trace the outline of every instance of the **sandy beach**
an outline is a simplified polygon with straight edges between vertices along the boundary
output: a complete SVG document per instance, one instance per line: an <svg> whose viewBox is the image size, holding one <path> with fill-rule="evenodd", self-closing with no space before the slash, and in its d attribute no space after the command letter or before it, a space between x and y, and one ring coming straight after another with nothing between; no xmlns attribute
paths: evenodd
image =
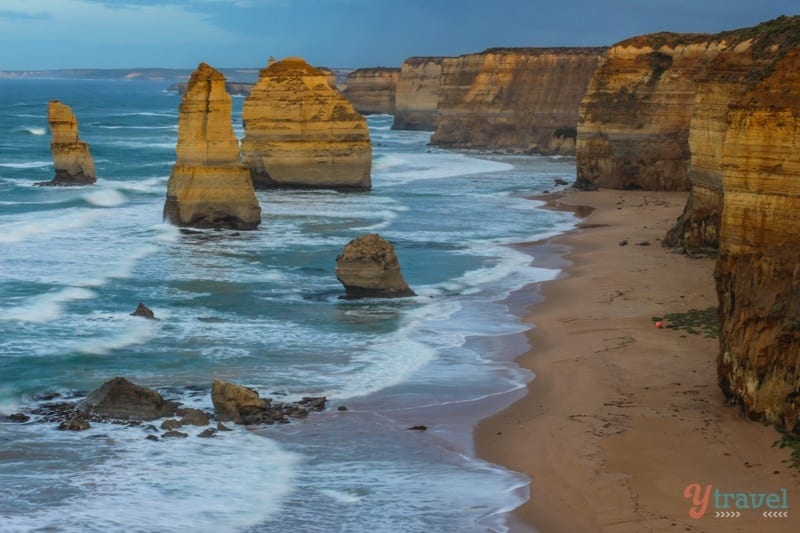
<svg viewBox="0 0 800 533"><path fill-rule="evenodd" d="M481 422L476 431L476 450L480 456L531 476L531 499L516 511L520 519L543 532L748 531L800 531L800 475L788 466L789 450L771 446L780 437L774 429L745 419L738 407L727 405L716 381L717 339L679 329L655 327L653 317L716 306L713 259L688 257L662 248L659 241L683 209L686 193L601 190L597 192L570 192L555 200L556 207L589 206L594 209L577 230L546 243L548 247L564 247L567 263L563 277L539 287L544 301L529 307L527 320L534 325L529 334L530 350L517 361L536 374L525 397L506 410ZM689 517L693 503L683 493L690 483L726 493L771 494L786 489L789 511L787 518L765 518L762 513L768 508L736 508L730 498L728 511L741 513L739 517L718 517L713 495L702 518Z"/></svg>

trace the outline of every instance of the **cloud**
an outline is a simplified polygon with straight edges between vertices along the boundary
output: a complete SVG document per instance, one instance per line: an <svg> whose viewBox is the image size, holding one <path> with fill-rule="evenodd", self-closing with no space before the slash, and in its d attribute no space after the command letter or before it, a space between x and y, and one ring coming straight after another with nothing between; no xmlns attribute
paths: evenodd
<svg viewBox="0 0 800 533"><path fill-rule="evenodd" d="M23 21L46 20L52 17L49 14L40 12L34 13L29 13L7 10L0 10L0 18L15 21Z"/></svg>

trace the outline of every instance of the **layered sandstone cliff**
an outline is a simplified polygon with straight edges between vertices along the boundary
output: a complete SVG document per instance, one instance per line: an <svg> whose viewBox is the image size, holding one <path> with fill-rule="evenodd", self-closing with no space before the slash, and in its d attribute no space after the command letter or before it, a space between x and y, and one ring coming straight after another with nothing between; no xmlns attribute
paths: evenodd
<svg viewBox="0 0 800 533"><path fill-rule="evenodd" d="M481 53L445 59L442 64L442 77L438 107L438 125L431 139L432 144L451 147L492 149L550 154L555 153L574 154L579 104L592 76L604 57L606 48L509 48L505 49L491 49Z"/></svg>
<svg viewBox="0 0 800 533"><path fill-rule="evenodd" d="M591 189L597 186L622 189L689 190L689 130L694 107L697 80L708 60L719 54L719 43L714 43L712 37L704 34L683 34L659 33L632 38L615 45L610 49L604 62L594 75L580 107L577 143L577 187Z"/></svg>
<svg viewBox="0 0 800 533"><path fill-rule="evenodd" d="M755 27L721 33L715 36L709 47L714 53L699 74L689 134L691 157L688 170L688 177L691 183L691 193L684 212L663 241L663 245L692 251L718 247L723 201L723 152L728 126L730 107L740 101L744 94L780 60L791 47L773 45L800 31L800 25L792 23L792 19L785 18L767 22Z"/></svg>
<svg viewBox="0 0 800 533"><path fill-rule="evenodd" d="M93 184L96 180L94 163L87 143L80 141L78 134L78 122L70 107L57 100L51 100L48 105L48 121L52 133L51 148L54 163L55 175L52 181L37 184L41 185L64 186Z"/></svg>
<svg viewBox="0 0 800 533"><path fill-rule="evenodd" d="M346 87L342 92L358 112L364 114L395 114L395 96L400 69L396 68L377 67L354 70L348 77Z"/></svg>
<svg viewBox="0 0 800 533"><path fill-rule="evenodd" d="M752 72L750 86L729 109L722 159L723 204L720 235L720 253L716 273L721 325L718 367L720 385L731 399L740 402L751 417L764 419L800 437L800 239L800 72L800 16L775 20L772 26L787 31L754 38L753 47L760 54L777 54L782 57L767 69Z"/></svg>
<svg viewBox="0 0 800 533"><path fill-rule="evenodd" d="M243 122L246 135L242 142L242 156L250 170L253 183L256 187L304 187L365 190L371 187L371 144L366 122L341 93L330 87L326 75L299 58L289 58L273 63L261 70L259 80L243 105Z"/></svg>
<svg viewBox="0 0 800 533"><path fill-rule="evenodd" d="M438 104L440 93L443 57L413 57L405 60L402 66L397 82L394 122L392 128L398 130L411 130L432 131L436 129L438 122Z"/></svg>
<svg viewBox="0 0 800 533"><path fill-rule="evenodd" d="M247 170L240 162L239 143L234 133L231 120L232 101L225 89L225 79L222 73L202 62L191 76L180 106L179 125L176 161L169 178L166 202L164 208L164 218L174 224L182 226L207 227L223 227L241 229L255 229L261 222L261 211Z"/></svg>

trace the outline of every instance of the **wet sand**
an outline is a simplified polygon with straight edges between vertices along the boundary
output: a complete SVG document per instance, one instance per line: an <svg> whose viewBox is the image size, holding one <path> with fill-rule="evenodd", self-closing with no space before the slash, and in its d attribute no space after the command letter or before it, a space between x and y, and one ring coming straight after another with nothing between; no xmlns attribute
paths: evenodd
<svg viewBox="0 0 800 533"><path fill-rule="evenodd" d="M771 446L780 437L774 429L745 419L738 408L727 404L716 382L717 339L679 329L655 328L653 318L717 305L711 257L692 258L663 249L659 241L684 208L686 193L602 190L595 192L570 192L554 200L557 206L589 206L594 208L578 230L547 242L546 257L557 248L566 251L567 266L562 278L542 284L539 292L544 300L529 307L527 320L534 325L529 334L530 350L517 361L536 374L526 396L506 410L481 422L475 432L478 456L531 476L531 499L516 511L516 518L543 532L750 531L800 531L800 475L788 466L789 451ZM762 509L740 509L740 517L720 518L712 495L703 518L693 519L688 515L692 502L684 496L684 488L695 483L728 493L775 493L787 489L789 518L764 518Z"/></svg>

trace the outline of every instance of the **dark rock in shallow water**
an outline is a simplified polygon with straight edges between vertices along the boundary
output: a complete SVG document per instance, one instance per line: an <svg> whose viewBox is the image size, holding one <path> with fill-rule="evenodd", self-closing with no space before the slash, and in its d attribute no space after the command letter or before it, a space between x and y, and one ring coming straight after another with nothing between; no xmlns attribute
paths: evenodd
<svg viewBox="0 0 800 533"><path fill-rule="evenodd" d="M162 423L160 427L165 430L174 430L182 426L181 422L175 419L168 419L163 422Z"/></svg>
<svg viewBox="0 0 800 533"><path fill-rule="evenodd" d="M209 424L209 418L207 414L200 409L183 408L178 410L178 415L182 416L180 424L184 426L188 425L199 426L205 426Z"/></svg>
<svg viewBox="0 0 800 533"><path fill-rule="evenodd" d="M72 418L63 422L59 425L57 429L63 431L81 431L89 429L91 427L88 422L81 418Z"/></svg>
<svg viewBox="0 0 800 533"><path fill-rule="evenodd" d="M164 438L187 438L189 435L186 433L173 430L169 431L168 431L161 436Z"/></svg>
<svg viewBox="0 0 800 533"><path fill-rule="evenodd" d="M414 426L407 428L408 430L421 431L425 431L428 429L427 426L421 425L417 425L415 426Z"/></svg>
<svg viewBox="0 0 800 533"><path fill-rule="evenodd" d="M179 405L175 402L164 400L158 392L136 385L121 377L117 377L102 385L78 405L78 409L83 413L105 417L129 420L151 420L174 415Z"/></svg>
<svg viewBox="0 0 800 533"><path fill-rule="evenodd" d="M210 438L215 437L218 430L213 428L208 428L201 432L198 436L198 437L203 438Z"/></svg>
<svg viewBox="0 0 800 533"><path fill-rule="evenodd" d="M155 441L159 441L159 438L155 435L149 435L145 437L148 440Z"/></svg>
<svg viewBox="0 0 800 533"><path fill-rule="evenodd" d="M219 431L233 431L233 430L224 425L222 422L218 422L217 425L218 432Z"/></svg>
<svg viewBox="0 0 800 533"><path fill-rule="evenodd" d="M346 406L342 405L341 405L336 409L339 411L346 411L349 409Z"/></svg>
<svg viewBox="0 0 800 533"><path fill-rule="evenodd" d="M212 384L212 402L214 406L215 412L219 421L231 421L238 424L244 424L241 413L243 409L246 414L251 414L263 411L269 408L269 402L260 398L257 392L249 388L226 382L215 380Z"/></svg>
<svg viewBox="0 0 800 533"><path fill-rule="evenodd" d="M130 316L137 316L149 319L156 319L156 318L152 310L151 310L142 303L140 302L137 307L135 311Z"/></svg>
<svg viewBox="0 0 800 533"><path fill-rule="evenodd" d="M22 413L13 413L7 417L8 420L12 422L22 423L27 422L31 419L30 418L29 416Z"/></svg>

